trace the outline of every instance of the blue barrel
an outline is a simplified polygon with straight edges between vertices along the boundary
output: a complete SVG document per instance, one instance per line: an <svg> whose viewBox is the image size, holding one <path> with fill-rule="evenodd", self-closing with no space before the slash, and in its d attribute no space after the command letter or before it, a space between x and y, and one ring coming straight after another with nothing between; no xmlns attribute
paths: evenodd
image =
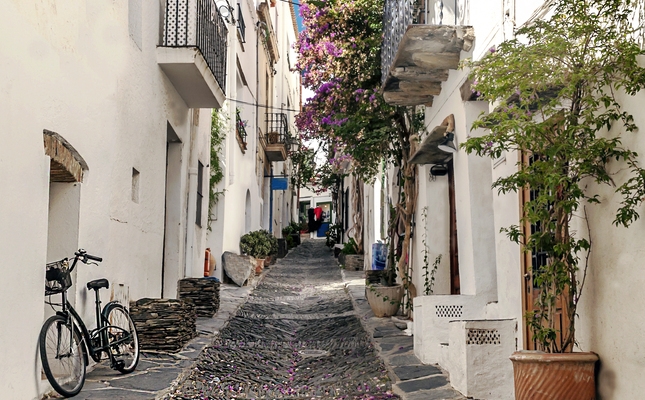
<svg viewBox="0 0 645 400"><path fill-rule="evenodd" d="M325 237L326 235L326 233L329 229L329 223L327 222L324 223L323 222L319 228L318 227L317 233L317 237Z"/></svg>
<svg viewBox="0 0 645 400"><path fill-rule="evenodd" d="M383 243L374 243L372 246L372 270L384 270L386 266L387 260L387 245Z"/></svg>

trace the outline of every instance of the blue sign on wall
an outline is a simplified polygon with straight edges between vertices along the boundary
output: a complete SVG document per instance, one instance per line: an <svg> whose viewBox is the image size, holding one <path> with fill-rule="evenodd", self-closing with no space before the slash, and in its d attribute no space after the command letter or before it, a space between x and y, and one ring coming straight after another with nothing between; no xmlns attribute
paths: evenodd
<svg viewBox="0 0 645 400"><path fill-rule="evenodd" d="M271 180L271 189L274 190L287 190L288 186L288 179L286 178L281 178L273 177Z"/></svg>

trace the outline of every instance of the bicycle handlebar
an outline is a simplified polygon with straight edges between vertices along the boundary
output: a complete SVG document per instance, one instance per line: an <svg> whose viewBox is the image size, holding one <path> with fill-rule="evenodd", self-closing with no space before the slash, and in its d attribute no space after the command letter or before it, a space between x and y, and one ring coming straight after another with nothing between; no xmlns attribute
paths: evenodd
<svg viewBox="0 0 645 400"><path fill-rule="evenodd" d="M74 253L75 255L74 264L73 262L72 268L72 270L78 260L82 261L83 263L87 263L89 259L90 260L96 261L98 262L102 262L102 257L95 256L87 253L84 249L79 249L78 251Z"/></svg>
<svg viewBox="0 0 645 400"><path fill-rule="evenodd" d="M98 262L102 262L102 258L97 256L94 256L89 254L85 254L85 257L88 259L93 260Z"/></svg>

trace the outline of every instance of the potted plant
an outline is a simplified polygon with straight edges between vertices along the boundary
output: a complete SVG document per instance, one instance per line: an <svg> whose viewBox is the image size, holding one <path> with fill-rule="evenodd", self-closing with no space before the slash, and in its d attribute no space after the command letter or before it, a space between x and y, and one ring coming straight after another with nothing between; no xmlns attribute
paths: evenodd
<svg viewBox="0 0 645 400"><path fill-rule="evenodd" d="M265 260L265 267L269 265L273 265L277 261L278 249L278 240L272 233L267 230L259 230L266 238L270 243L270 251Z"/></svg>
<svg viewBox="0 0 645 400"><path fill-rule="evenodd" d="M264 230L258 230L247 233L240 238L240 249L243 254L248 255L257 259L256 269L255 273L259 275L262 271L264 266L264 260L272 251L272 242L266 234Z"/></svg>
<svg viewBox="0 0 645 400"><path fill-rule="evenodd" d="M355 271L363 270L364 258L362 252L359 252L358 246L356 242L352 237L343 245L342 251L341 249L338 260L339 264L343 266L346 270L350 270Z"/></svg>
<svg viewBox="0 0 645 400"><path fill-rule="evenodd" d="M290 248L298 245L301 243L300 236L300 225L296 222L292 222L281 230L284 238L287 239L287 243L291 243Z"/></svg>
<svg viewBox="0 0 645 400"><path fill-rule="evenodd" d="M601 198L603 186L614 186L622 199L613 224L627 226L640 217L635 209L642 204L645 193L645 171L637 164L637 154L622 145L621 133L637 131L632 116L621 108L617 93L621 91L631 96L645 87L645 70L637 65L637 56L644 54L634 38L631 21L634 2L629 0L557 0L550 18L536 21L516 31L519 40L505 41L480 61L468 64L472 69L473 91L483 99L500 105L488 114L481 116L472 128L487 128L489 133L478 137L471 137L462 145L467 152L500 159L507 151L522 154L516 172L498 179L493 186L501 193L531 191L532 195L524 202L520 224L505 228L506 235L526 252L539 250L544 262L532 269L533 286L539 290L534 311L525 315L538 352L520 352L513 355L517 399L595 399L594 366L598 358L597 354L576 352L576 328L577 310L589 265L589 255L592 249L588 212ZM610 162L625 170L619 183L608 168ZM554 322L560 304L566 325L559 327ZM582 222L583 229L576 229L572 224Z"/></svg>
<svg viewBox="0 0 645 400"><path fill-rule="evenodd" d="M397 266L395 246L391 246L387 243L385 243L387 250L387 260L385 270L376 270L366 271L366 297L375 316L380 317L389 317L395 315L398 311L402 304L402 300L406 290L406 282L409 280L402 280L402 283L397 282ZM398 220L399 216L392 207L390 210L389 235L390 240L397 234Z"/></svg>

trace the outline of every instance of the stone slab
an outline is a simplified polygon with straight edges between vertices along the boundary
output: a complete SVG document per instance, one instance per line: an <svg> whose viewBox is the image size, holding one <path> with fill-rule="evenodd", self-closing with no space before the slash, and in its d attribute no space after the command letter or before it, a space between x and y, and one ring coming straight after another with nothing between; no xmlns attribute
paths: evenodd
<svg viewBox="0 0 645 400"><path fill-rule="evenodd" d="M131 389L147 391L159 391L169 387L172 382L177 379L182 370L181 368L165 368L162 370L150 371L139 375L135 375L130 377L111 381L112 386L124 389Z"/></svg>
<svg viewBox="0 0 645 400"><path fill-rule="evenodd" d="M465 397L455 390L451 388L448 387L444 388L439 388L432 390L424 390L411 393L407 393L405 396L405 400L465 400Z"/></svg>
<svg viewBox="0 0 645 400"><path fill-rule="evenodd" d="M256 263L255 260L248 256L241 256L231 252L224 252L222 256L223 269L227 276L237 285L241 287L246 283L254 272Z"/></svg>
<svg viewBox="0 0 645 400"><path fill-rule="evenodd" d="M402 382L397 384L398 388L407 393L413 392L421 390L428 390L438 388L447 385L448 381L446 377L442 375L435 375L430 377L414 380L410 380Z"/></svg>
<svg viewBox="0 0 645 400"><path fill-rule="evenodd" d="M78 398L82 399L101 400L149 400L155 398L155 394L136 391L133 391L115 388L106 388L108 389L92 390L83 390Z"/></svg>
<svg viewBox="0 0 645 400"><path fill-rule="evenodd" d="M415 379L431 375L437 375L442 373L440 369L434 366L430 365L406 365L394 368L394 372L399 379L403 381Z"/></svg>
<svg viewBox="0 0 645 400"><path fill-rule="evenodd" d="M404 355L396 355L391 357L387 360L389 364L395 367L417 365L421 365L421 363L417 357L412 354L406 354Z"/></svg>

